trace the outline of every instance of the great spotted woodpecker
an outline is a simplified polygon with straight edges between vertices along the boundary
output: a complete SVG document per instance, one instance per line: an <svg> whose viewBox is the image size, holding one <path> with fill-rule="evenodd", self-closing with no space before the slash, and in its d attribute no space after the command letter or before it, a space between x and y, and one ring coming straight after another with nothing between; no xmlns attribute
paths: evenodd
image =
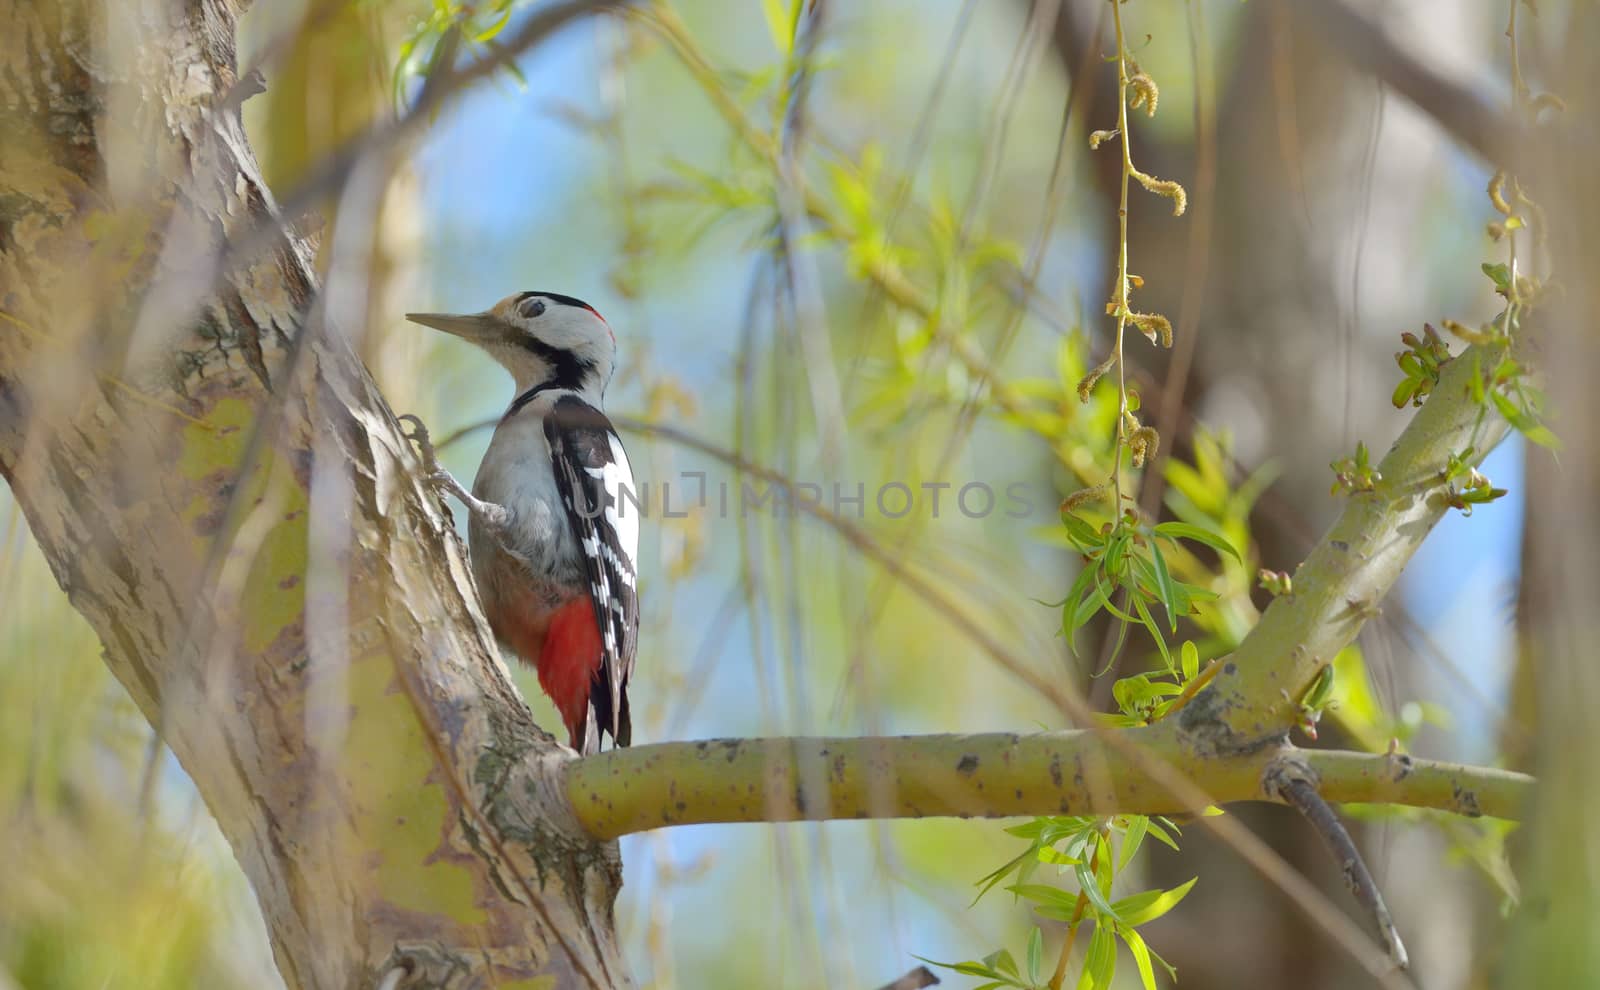
<svg viewBox="0 0 1600 990"><path fill-rule="evenodd" d="M472 569L490 626L501 644L537 670L540 685L558 708L575 751L597 753L604 733L619 747L631 744L631 725L627 689L635 658L639 617L635 570L639 515L632 475L620 439L601 409L602 396L613 370L616 338L595 309L574 297L548 292L525 292L503 299L487 311L464 315L412 313L406 319L468 340L489 353L513 375L517 394L496 428L470 492L437 464L421 422L410 416L431 483L459 498L469 510L469 541Z"/></svg>

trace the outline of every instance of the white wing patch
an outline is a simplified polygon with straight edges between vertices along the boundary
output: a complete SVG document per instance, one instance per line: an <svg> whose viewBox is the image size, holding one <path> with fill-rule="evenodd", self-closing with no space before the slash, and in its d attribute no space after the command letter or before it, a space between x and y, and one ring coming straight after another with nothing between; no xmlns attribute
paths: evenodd
<svg viewBox="0 0 1600 990"><path fill-rule="evenodd" d="M619 437L610 432L607 437L612 459L598 468L590 467L584 469L589 476L599 481L607 497L603 518L611 525L615 538L615 544L601 547L600 552L607 554L629 584L633 584L639 533L639 516L642 510L630 465Z"/></svg>

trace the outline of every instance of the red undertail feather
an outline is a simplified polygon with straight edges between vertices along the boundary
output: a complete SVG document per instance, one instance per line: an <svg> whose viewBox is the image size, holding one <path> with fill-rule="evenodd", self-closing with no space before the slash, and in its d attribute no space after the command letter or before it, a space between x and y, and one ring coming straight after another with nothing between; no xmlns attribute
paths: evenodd
<svg viewBox="0 0 1600 990"><path fill-rule="evenodd" d="M603 645L592 604L586 595L577 595L549 616L547 631L536 665L541 687L554 702L569 732L570 745L581 753L585 751L585 742L591 748L598 748L598 731L591 732L595 738L586 738L589 719L591 682L601 664Z"/></svg>

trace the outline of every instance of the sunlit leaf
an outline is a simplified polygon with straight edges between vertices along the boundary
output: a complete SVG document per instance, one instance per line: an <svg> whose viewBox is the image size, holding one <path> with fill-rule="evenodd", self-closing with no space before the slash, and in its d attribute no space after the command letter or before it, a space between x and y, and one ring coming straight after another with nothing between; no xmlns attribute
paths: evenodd
<svg viewBox="0 0 1600 990"><path fill-rule="evenodd" d="M1197 877L1179 886L1168 890L1150 890L1119 899L1115 904L1113 914L1126 925L1133 926L1142 925L1161 917L1179 903L1194 885Z"/></svg>
<svg viewBox="0 0 1600 990"><path fill-rule="evenodd" d="M1077 985L1078 990L1105 990L1110 987L1115 972L1116 950L1115 940L1111 927L1102 923L1097 923L1086 954L1083 970Z"/></svg>
<svg viewBox="0 0 1600 990"><path fill-rule="evenodd" d="M1198 526L1181 522L1169 521L1154 526L1154 532L1170 539L1186 538L1204 544L1219 552L1227 554L1242 563L1242 559L1237 551L1225 539Z"/></svg>
<svg viewBox="0 0 1600 990"><path fill-rule="evenodd" d="M1059 888L1045 884L1018 884L1005 888L1029 901L1039 904L1071 909L1075 907L1077 900L1077 895Z"/></svg>
<svg viewBox="0 0 1600 990"><path fill-rule="evenodd" d="M1174 851L1178 851L1179 847L1176 841L1163 826L1161 822L1152 818L1148 825L1148 833Z"/></svg>
<svg viewBox="0 0 1600 990"><path fill-rule="evenodd" d="M1141 815L1132 815L1129 820L1129 824L1124 836L1123 844L1119 862L1119 869L1126 868L1137 853L1149 828L1149 817Z"/></svg>
<svg viewBox="0 0 1600 990"><path fill-rule="evenodd" d="M1113 918L1117 917L1117 912L1101 887L1099 876L1089 868L1088 863L1081 863L1073 868L1081 890L1098 912Z"/></svg>
<svg viewBox="0 0 1600 990"><path fill-rule="evenodd" d="M1174 669L1173 661L1168 647L1165 642L1161 631L1155 622L1141 596L1136 594L1132 595L1133 603L1141 621L1156 644L1162 657L1166 669L1170 671Z"/></svg>
<svg viewBox="0 0 1600 990"><path fill-rule="evenodd" d="M1558 437L1532 415L1520 409L1508 398L1500 392L1490 392L1489 397L1504 418L1530 441L1541 446L1554 450L1560 450L1562 445Z"/></svg>
<svg viewBox="0 0 1600 990"><path fill-rule="evenodd" d="M1191 680L1197 676L1199 671L1199 656L1198 649L1192 641L1186 639L1180 647L1180 664L1183 677L1185 681Z"/></svg>
<svg viewBox="0 0 1600 990"><path fill-rule="evenodd" d="M762 6L770 38L778 52L786 57L791 54L791 32L789 26L789 13L785 10L781 0L762 0Z"/></svg>
<svg viewBox="0 0 1600 990"><path fill-rule="evenodd" d="M1157 990L1149 950L1141 935L1130 927L1118 926L1117 933L1127 945L1135 961L1144 990Z"/></svg>
<svg viewBox="0 0 1600 990"><path fill-rule="evenodd" d="M1176 597L1174 586L1166 560L1157 542L1153 541L1149 545L1151 552L1151 565L1155 575L1160 600L1168 615L1170 632L1176 633L1178 612L1175 605Z"/></svg>

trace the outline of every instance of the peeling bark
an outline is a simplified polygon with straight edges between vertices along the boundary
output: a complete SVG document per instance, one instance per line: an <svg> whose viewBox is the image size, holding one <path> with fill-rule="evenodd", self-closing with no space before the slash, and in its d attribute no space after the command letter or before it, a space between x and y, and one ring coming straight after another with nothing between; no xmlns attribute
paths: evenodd
<svg viewBox="0 0 1600 990"><path fill-rule="evenodd" d="M235 83L234 28L240 6L227 0L33 3L0 0L9 38L0 48L0 376L0 466L59 582L102 638L107 663L195 781L257 893L283 977L291 987L371 987L397 963L408 970L401 986L627 986L611 918L621 873L615 845L589 839L566 806L559 769L569 756L535 725L497 657L447 513L413 481L412 458L391 414L341 335L318 325L316 280L305 244L288 232L229 272L212 272L225 247L253 229L281 229L228 93Z"/></svg>

